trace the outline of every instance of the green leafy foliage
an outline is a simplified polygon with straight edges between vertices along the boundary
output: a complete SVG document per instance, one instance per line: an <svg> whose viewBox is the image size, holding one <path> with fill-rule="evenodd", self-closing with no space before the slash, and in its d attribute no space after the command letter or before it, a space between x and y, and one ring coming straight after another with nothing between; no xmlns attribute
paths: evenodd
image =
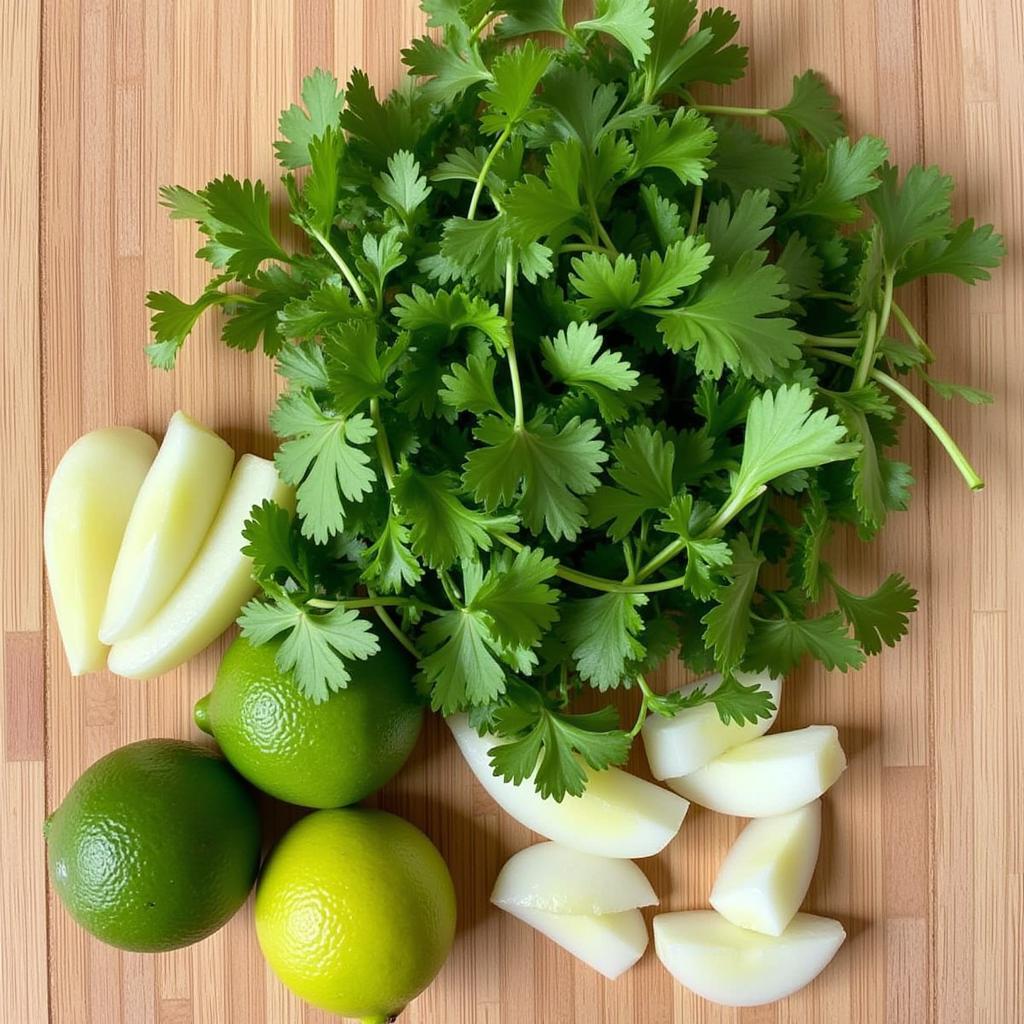
<svg viewBox="0 0 1024 1024"><path fill-rule="evenodd" d="M295 488L295 513L267 501L251 511L242 538L259 591L238 620L253 644L279 640L278 663L314 701L347 684L351 663L377 651L371 608L416 658L419 686L439 713L465 712L496 740L489 757L496 774L556 800L583 792L592 773L624 762L643 718L710 703L724 722L754 722L774 711L767 691L737 681L738 669L788 673L807 657L831 669L853 669L906 633L917 595L899 572L864 596L844 588L829 561L829 537L845 523L867 542L910 500L912 469L894 456L905 409L922 416L973 488L981 482L936 415L900 378L911 373L937 396L985 404L987 392L931 376L934 353L905 314L900 286L931 273L984 281L1006 252L993 227L952 217L952 181L936 167L893 168L880 138L847 136L836 99L818 72L797 74L783 106L704 106L694 82L723 86L742 76L748 60L733 13L687 0L599 0L574 24L562 0L422 0L430 32L403 51L409 81L385 97L356 69L342 91L333 74L314 70L280 120L276 153L286 171L280 191L224 174L202 187L167 186L159 198L181 230L192 231L213 279L192 298L152 291L150 362L168 370L205 319L228 347L272 355L283 388L271 416L279 475ZM721 686L659 696L642 678L672 655L696 674L718 669ZM577 694L635 686L638 711L632 729L612 703L579 713ZM785 141L767 141L757 119L784 127Z"/></svg>

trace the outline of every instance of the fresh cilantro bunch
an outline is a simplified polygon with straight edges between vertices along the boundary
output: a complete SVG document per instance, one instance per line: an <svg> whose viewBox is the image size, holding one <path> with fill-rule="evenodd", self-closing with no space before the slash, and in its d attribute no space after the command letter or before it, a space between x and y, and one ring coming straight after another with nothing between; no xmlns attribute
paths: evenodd
<svg viewBox="0 0 1024 1024"><path fill-rule="evenodd" d="M253 643L283 638L278 660L313 701L348 683L347 661L377 650L372 615L414 655L422 691L442 714L469 709L476 723L510 740L492 753L496 773L556 798L584 790L585 770L622 763L645 717L711 701L726 722L769 715L768 693L736 682L737 669L788 673L805 655L845 672L904 635L916 593L895 572L867 596L848 591L825 559L834 526L852 523L866 542L910 499L911 468L891 455L906 410L923 418L974 488L982 482L932 412L906 382L912 376L941 396L988 402L987 394L932 378L933 354L897 301L898 288L929 273L984 280L1005 252L994 229L951 217L952 181L933 166L898 172L879 138L848 138L834 98L816 72L802 73L776 108L742 109L700 104L690 89L739 79L747 63L734 16L720 8L697 17L694 0L597 0L592 17L569 25L560 0L423 0L434 33L404 50L409 82L382 101L359 70L342 92L330 72L314 71L279 123L289 214L308 242L295 252L274 230L267 188L225 175L196 192L177 187L162 191L172 216L197 222L215 277L195 301L152 292L152 364L168 369L203 311L220 306L225 343L272 356L287 386L271 416L281 476L298 489L295 519L270 503L254 510L245 534L262 590L239 619ZM693 671L721 670L726 684L682 698L652 693L644 675L675 650ZM574 714L574 694L637 685L644 698L636 724L624 729L614 709ZM755 130L758 119L781 124L788 141L773 144Z"/></svg>

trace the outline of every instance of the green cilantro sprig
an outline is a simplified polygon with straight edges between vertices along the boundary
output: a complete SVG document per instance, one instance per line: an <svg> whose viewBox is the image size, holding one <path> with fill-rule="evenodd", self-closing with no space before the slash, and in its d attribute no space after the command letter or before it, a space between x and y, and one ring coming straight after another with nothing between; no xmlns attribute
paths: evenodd
<svg viewBox="0 0 1024 1024"><path fill-rule="evenodd" d="M464 710L505 741L491 752L495 772L555 799L582 792L589 772L622 763L645 718L711 702L724 722L756 721L774 710L767 692L736 682L738 669L786 674L807 657L844 672L901 639L917 602L912 586L896 572L865 596L848 590L827 560L831 535L850 524L866 542L911 501L912 469L893 455L904 415L918 415L974 489L980 477L921 393L983 404L991 396L932 374L938 357L906 313L899 290L927 274L983 282L1006 252L993 227L952 217L952 180L934 167L893 168L881 139L848 137L836 98L816 71L794 76L791 92L750 108L700 102L699 83L726 85L742 76L748 59L733 14L718 8L698 16L694 0L596 0L591 16L571 24L561 0L423 0L431 35L413 41L403 53L411 81L383 99L358 70L343 89L330 71L314 70L278 125L288 215L307 240L293 251L276 228L267 187L225 175L198 189L163 189L170 216L197 224L212 280L194 301L153 291L151 362L170 369L201 316L214 310L228 346L273 356L284 387L269 422L280 439L278 470L296 489L296 516L268 503L254 510L244 536L261 590L239 619L254 644L280 640L278 663L314 701L347 684L349 661L372 656L386 630L411 652L423 693L441 714ZM693 672L721 671L724 684L683 697L653 693L644 676L675 650ZM581 690L638 689L638 718L624 725L613 708L572 710ZM776 121L787 137L780 145L759 135L759 121Z"/></svg>

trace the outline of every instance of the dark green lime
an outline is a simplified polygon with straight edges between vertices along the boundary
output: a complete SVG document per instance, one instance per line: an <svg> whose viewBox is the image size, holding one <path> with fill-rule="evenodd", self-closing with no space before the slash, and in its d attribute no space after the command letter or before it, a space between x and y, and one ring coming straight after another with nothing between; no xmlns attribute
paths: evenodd
<svg viewBox="0 0 1024 1024"><path fill-rule="evenodd" d="M326 702L316 704L298 690L293 679L276 666L277 642L255 647L241 636L229 647L220 666L213 690L195 706L196 724L214 736L231 764L254 785L282 801L313 808L332 808L353 804L383 786L404 764L415 745L422 724L423 708L411 681L412 663L398 644L384 634L379 653L367 660L347 663L352 677L346 688L332 694Z"/></svg>
<svg viewBox="0 0 1024 1024"><path fill-rule="evenodd" d="M153 739L126 745L100 759L83 773L45 824L50 877L57 894L75 920L101 940L129 951L163 951L192 944L220 928L244 902L258 872L260 853L260 824L253 795L225 759L193 743L168 739Z"/></svg>

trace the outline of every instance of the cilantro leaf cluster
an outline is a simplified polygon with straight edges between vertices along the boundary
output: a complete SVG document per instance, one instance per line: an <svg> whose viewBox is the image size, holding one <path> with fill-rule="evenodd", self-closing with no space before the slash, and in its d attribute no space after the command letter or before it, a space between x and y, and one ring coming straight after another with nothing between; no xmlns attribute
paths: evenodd
<svg viewBox="0 0 1024 1024"><path fill-rule="evenodd" d="M422 0L432 33L402 51L410 81L383 99L359 70L343 88L329 71L313 71L278 126L287 215L304 238L281 232L266 185L225 175L196 190L169 186L161 197L173 217L196 223L212 279L196 299L153 291L151 363L170 369L202 316L214 310L226 345L273 357L284 387L269 422L279 438L278 471L296 490L296 516L269 503L253 510L245 540L261 590L239 619L254 644L280 640L278 662L313 701L347 685L349 661L373 656L386 630L411 652L424 698L443 715L468 709L475 724L508 740L492 752L495 772L555 799L582 792L590 770L623 763L644 717L712 701L724 721L751 721L771 713L768 693L736 682L738 669L787 673L808 657L845 672L902 638L917 601L911 585L895 571L868 595L849 591L827 561L832 532L851 525L866 542L909 503L914 474L894 453L904 415L920 415L974 488L982 482L920 393L985 402L986 393L933 377L934 353L899 304L898 289L928 274L982 282L1006 251L994 228L952 216L952 180L935 167L894 168L882 139L847 135L837 100L820 74L808 70L762 109L703 104L694 86L735 82L747 67L735 16L720 8L698 15L695 0L596 0L591 16L571 24L561 0ZM653 694L643 676L673 651L694 671L721 670L724 685L680 698ZM643 703L635 726L624 727L615 710L573 711L579 693L637 686ZM757 128L770 120L785 130L785 143L770 141Z"/></svg>

